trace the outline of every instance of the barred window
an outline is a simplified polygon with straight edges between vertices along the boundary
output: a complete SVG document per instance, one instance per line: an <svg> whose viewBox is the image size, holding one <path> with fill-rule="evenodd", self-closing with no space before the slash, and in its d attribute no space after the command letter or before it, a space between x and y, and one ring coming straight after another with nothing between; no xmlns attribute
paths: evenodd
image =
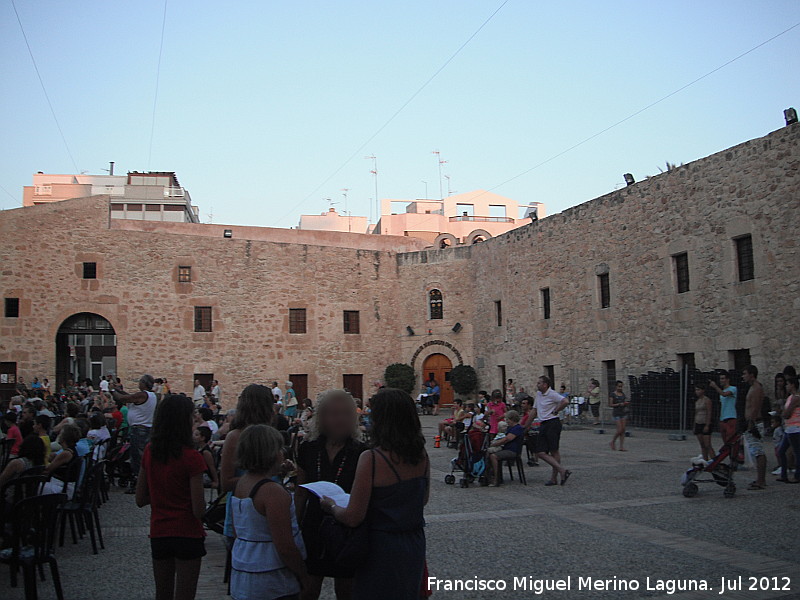
<svg viewBox="0 0 800 600"><path fill-rule="evenodd" d="M197 306L194 310L194 328L195 332L212 332L212 307L206 306Z"/></svg>
<svg viewBox="0 0 800 600"><path fill-rule="evenodd" d="M359 311L344 311L343 316L343 330L345 334L360 334L360 324Z"/></svg>
<svg viewBox="0 0 800 600"><path fill-rule="evenodd" d="M688 257L688 253L681 253L673 257L675 267L676 279L677 293L684 293L690 291L690 279Z"/></svg>
<svg viewBox="0 0 800 600"><path fill-rule="evenodd" d="M306 309L304 308L293 308L289 310L289 334L304 334L307 332Z"/></svg>
<svg viewBox="0 0 800 600"><path fill-rule="evenodd" d="M547 320L551 318L551 299L550 288L543 288L541 290L542 308L543 318Z"/></svg>
<svg viewBox="0 0 800 600"><path fill-rule="evenodd" d="M178 282L183 283L188 283L192 281L192 270L191 266L178 266Z"/></svg>
<svg viewBox="0 0 800 600"><path fill-rule="evenodd" d="M738 273L739 282L753 280L755 276L754 269L753 244L751 235L746 235L735 239Z"/></svg>
<svg viewBox="0 0 800 600"><path fill-rule="evenodd" d="M443 298L442 293L439 289L434 289L429 292L429 301L430 319L443 319Z"/></svg>
<svg viewBox="0 0 800 600"><path fill-rule="evenodd" d="M608 272L603 274L598 275L598 283L600 295L600 300L601 308L609 308L611 303L610 285Z"/></svg>

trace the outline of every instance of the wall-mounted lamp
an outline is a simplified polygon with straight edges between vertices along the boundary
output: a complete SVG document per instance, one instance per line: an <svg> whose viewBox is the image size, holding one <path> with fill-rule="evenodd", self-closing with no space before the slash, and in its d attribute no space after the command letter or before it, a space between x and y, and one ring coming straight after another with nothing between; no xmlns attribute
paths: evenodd
<svg viewBox="0 0 800 600"><path fill-rule="evenodd" d="M407 326L406 329L409 336L414 336L415 334L415 332L411 326Z"/></svg>
<svg viewBox="0 0 800 600"><path fill-rule="evenodd" d="M798 122L798 117L797 112L792 106L784 111L784 115L787 126Z"/></svg>
<svg viewBox="0 0 800 600"><path fill-rule="evenodd" d="M230 229L225 229L223 235L224 238L232 238L233 234L233 231Z"/></svg>
<svg viewBox="0 0 800 600"><path fill-rule="evenodd" d="M462 329L463 328L460 322L457 322L453 327L452 329L453 333L459 333Z"/></svg>
<svg viewBox="0 0 800 600"><path fill-rule="evenodd" d="M629 173L625 173L624 175L624 179L627 186L633 185L635 182L633 175Z"/></svg>

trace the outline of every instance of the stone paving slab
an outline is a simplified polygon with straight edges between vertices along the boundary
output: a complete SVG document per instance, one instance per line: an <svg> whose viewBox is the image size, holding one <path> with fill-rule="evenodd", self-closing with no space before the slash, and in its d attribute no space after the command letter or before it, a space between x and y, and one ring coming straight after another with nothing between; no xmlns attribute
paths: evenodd
<svg viewBox="0 0 800 600"><path fill-rule="evenodd" d="M718 485L703 486L697 498L683 498L678 479L698 450L695 441L669 441L667 433L636 430L626 444L630 452L612 452L607 445L611 437L586 430L569 430L561 438L565 465L575 473L566 486L544 487L548 467L526 468L527 487L515 480L497 488L461 488L443 483L456 450L429 446L432 464L431 500L426 510L429 570L433 577L452 580L503 579L512 587L515 577L547 580L572 579L571 591L549 591L541 596L530 590L435 592L434 599L533 598L619 599L656 598L744 600L800 599L800 487L771 483L763 493L744 490L753 473L740 473L737 497L725 500ZM93 557L88 538L73 546L69 541L58 554L67 599L100 598L150 599L153 593L147 526L148 510L136 508L131 497L114 489L110 502L100 509L107 549ZM226 599L222 577L225 561L224 546L220 537L210 533L197 598ZM722 578L734 579L738 577L775 577L779 588L789 576L790 589L719 591ZM706 579L713 590L668 593L645 589L648 575L652 580ZM638 581L638 591L577 589L580 577ZM0 599L23 599L22 589L11 590L5 573L0 581ZM427 438L433 439L436 418L422 417ZM49 579L40 585L40 599L55 598ZM331 584L323 588L323 599L334 598Z"/></svg>

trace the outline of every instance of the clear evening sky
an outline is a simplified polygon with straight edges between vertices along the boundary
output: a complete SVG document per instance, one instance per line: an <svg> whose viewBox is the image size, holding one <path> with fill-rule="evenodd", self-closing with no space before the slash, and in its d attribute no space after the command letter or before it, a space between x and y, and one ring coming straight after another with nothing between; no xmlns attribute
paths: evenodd
<svg viewBox="0 0 800 600"><path fill-rule="evenodd" d="M100 174L112 159L119 174L131 170L174 170L207 221L210 209L217 223L295 226L300 214L323 212L330 197L344 210L341 188L348 188L348 210L368 216L374 188L367 155L377 155L380 197L415 198L440 194L435 150L439 149L453 192L488 189L522 202L543 201L551 214L608 192L623 184L622 173L631 172L638 179L658 173L665 162L688 162L782 127L784 108L800 105L800 26L661 103L575 149L503 185L499 184L554 156L800 22L798 1L614 1L548 2L509 0L461 51L367 146L358 150L476 31L504 1L218 2L170 0L167 6L153 144L150 140L164 2L128 2L16 0L16 8L77 169ZM20 206L22 189L34 172L71 173L76 171L55 124L26 47L11 0L2 0L0 7L0 117L4 159L0 164L0 208ZM328 179L354 152L356 157Z"/></svg>

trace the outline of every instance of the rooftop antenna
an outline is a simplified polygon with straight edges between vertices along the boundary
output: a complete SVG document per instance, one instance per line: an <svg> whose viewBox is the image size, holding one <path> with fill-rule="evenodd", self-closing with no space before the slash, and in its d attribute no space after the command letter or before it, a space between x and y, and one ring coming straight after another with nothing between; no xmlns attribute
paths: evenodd
<svg viewBox="0 0 800 600"><path fill-rule="evenodd" d="M114 176L114 169L115 161L110 161L109 164L109 168L107 169L101 169L104 171L108 172L110 176Z"/></svg>
<svg viewBox="0 0 800 600"><path fill-rule="evenodd" d="M448 197L452 195L452 194L456 191L451 189L451 177L448 175L444 175L444 177L447 181L447 193Z"/></svg>
<svg viewBox="0 0 800 600"><path fill-rule="evenodd" d="M209 206L208 218L208 222L209 224L213 224L213 203L210 203Z"/></svg>
<svg viewBox="0 0 800 600"><path fill-rule="evenodd" d="M440 194L440 198L442 201L444 197L443 193L442 174L442 165L447 163L448 161L441 159L441 154L439 150L433 150L432 154L436 155L437 159L438 166L439 182Z"/></svg>
<svg viewBox="0 0 800 600"><path fill-rule="evenodd" d="M373 167L370 172L373 176L374 182L374 187L375 193L374 197L375 201L375 222L379 221L381 216L380 211L380 207L378 193L378 178L377 159L376 155L372 154L363 158L365 159L373 161ZM372 211L372 205L369 210Z"/></svg>
<svg viewBox="0 0 800 600"><path fill-rule="evenodd" d="M351 219L349 218L348 203L348 193L350 190L350 188L343 188L339 191L341 191L344 198L344 212L348 219L348 231L351 231Z"/></svg>

